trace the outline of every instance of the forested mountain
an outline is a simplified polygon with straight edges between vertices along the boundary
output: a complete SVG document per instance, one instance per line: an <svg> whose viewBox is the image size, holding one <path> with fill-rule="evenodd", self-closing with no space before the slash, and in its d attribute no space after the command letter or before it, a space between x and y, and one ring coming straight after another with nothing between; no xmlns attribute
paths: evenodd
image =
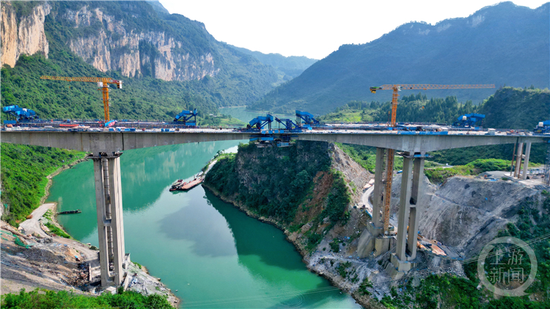
<svg viewBox="0 0 550 309"><path fill-rule="evenodd" d="M416 84L495 84L497 88L503 86L548 88L549 84L550 68L549 42L550 36L550 2L536 9L518 6L508 1L497 5L486 7L466 18L447 19L434 25L417 22L405 24L374 41L360 45L344 45L327 57L315 63L295 79L271 91L266 97L254 104L252 108L269 109L275 112L297 109L318 113L326 113L350 101L390 101L391 91L381 91L374 94L369 93L369 87L387 84L407 83ZM425 93L430 97L456 96L460 101L472 100L475 105L495 91L490 89L469 89L465 90L431 90ZM403 91L401 95L410 95L414 91Z"/></svg>
<svg viewBox="0 0 550 309"><path fill-rule="evenodd" d="M112 107L113 117L121 119L159 119L168 120L184 108L198 108L202 117L217 113L217 107L248 104L257 100L271 89L277 80L277 74L273 68L263 64L253 57L215 40L206 30L203 24L177 14L168 14L158 1L106 1L86 2L82 1L8 2L2 1L2 105L16 104L38 110L43 118L102 118L101 95L93 84L46 81L38 79L42 75L73 76L107 76L123 80L123 90L112 90Z"/></svg>
<svg viewBox="0 0 550 309"><path fill-rule="evenodd" d="M286 82L298 76L305 70L317 61L319 61L315 59L311 59L303 56L294 56L286 57L279 54L272 53L266 54L259 52L255 51L251 51L247 49L234 46L232 46L236 49L242 52L253 56L261 62L266 65L270 65L277 71L278 75L278 83Z"/></svg>

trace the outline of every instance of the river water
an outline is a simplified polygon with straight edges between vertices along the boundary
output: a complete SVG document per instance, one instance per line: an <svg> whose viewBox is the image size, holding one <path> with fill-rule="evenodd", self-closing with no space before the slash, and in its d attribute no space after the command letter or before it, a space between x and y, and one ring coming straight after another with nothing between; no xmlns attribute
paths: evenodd
<svg viewBox="0 0 550 309"><path fill-rule="evenodd" d="M231 205L224 202L199 186L187 192L172 193L167 190L172 182L179 178L192 178L219 150L236 149L234 141L166 146L127 151L121 157L122 184L126 251L131 253L131 259L147 267L153 276L158 277L183 300L182 307L189 308L360 308L349 295L342 294L324 279L308 271L292 244L286 241L283 233L274 227L249 217ZM74 238L85 243L98 244L96 220L94 179L92 161L87 161L54 177L48 200L58 202L59 211L82 209L82 214L59 216L59 221Z"/></svg>

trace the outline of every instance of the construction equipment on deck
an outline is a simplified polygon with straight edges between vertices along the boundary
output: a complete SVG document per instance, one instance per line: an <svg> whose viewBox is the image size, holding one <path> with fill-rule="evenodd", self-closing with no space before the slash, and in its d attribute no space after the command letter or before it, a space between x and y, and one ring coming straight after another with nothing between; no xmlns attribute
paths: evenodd
<svg viewBox="0 0 550 309"><path fill-rule="evenodd" d="M454 127L467 128L471 128L482 127L484 118L485 118L485 115L481 114L472 113L470 114L466 114L458 117L456 122L455 122L451 125Z"/></svg>
<svg viewBox="0 0 550 309"><path fill-rule="evenodd" d="M538 123L536 127L534 128L533 132L541 134L550 133L550 120L546 120L548 121L543 121Z"/></svg>
<svg viewBox="0 0 550 309"><path fill-rule="evenodd" d="M306 112L296 110L296 122L297 126L301 128L304 127L311 129L312 126L315 126L320 124L320 122L314 118L313 114ZM302 123L303 120L303 125Z"/></svg>
<svg viewBox="0 0 550 309"><path fill-rule="evenodd" d="M275 116L275 121L283 125L285 130L296 132L297 131L301 131L301 130L297 124L295 123L290 119L280 119L276 117Z"/></svg>
<svg viewBox="0 0 550 309"><path fill-rule="evenodd" d="M186 126L196 126L196 117L198 114L196 108L192 111L188 110L184 110L177 115L175 117L173 121L176 122L181 120ZM194 120L190 121L189 120L193 119Z"/></svg>
<svg viewBox="0 0 550 309"><path fill-rule="evenodd" d="M268 114L265 116L259 116L250 121L248 125L247 124L247 129L255 128L259 130L262 130L266 125L268 126L268 130L271 130L271 123L273 122L274 118L272 115Z"/></svg>
<svg viewBox="0 0 550 309"><path fill-rule="evenodd" d="M40 79L51 80L69 81L88 82L92 82L97 83L98 87L102 89L103 97L104 110L105 122L108 122L110 120L109 109L109 84L115 84L118 90L122 88L122 81L106 77L72 77L50 76L41 76Z"/></svg>
<svg viewBox="0 0 550 309"><path fill-rule="evenodd" d="M393 90L392 99L392 106L390 123L391 127L396 127L396 111L398 103L398 91L405 90L421 90L444 89L464 89L487 88L495 88L494 84L452 85L421 84L387 84L377 87L370 87L371 94L379 90ZM385 190L383 199L384 203L384 209L383 214L384 218L383 227L383 231L385 235L389 235L389 224L392 180L395 149L387 149L386 180Z"/></svg>
<svg viewBox="0 0 550 309"><path fill-rule="evenodd" d="M24 108L22 108L17 105L9 105L11 106L6 106L2 108L2 111L15 119L15 121L4 121L5 124L8 124L18 122L16 123L35 120L39 119L39 118L35 111L30 109Z"/></svg>

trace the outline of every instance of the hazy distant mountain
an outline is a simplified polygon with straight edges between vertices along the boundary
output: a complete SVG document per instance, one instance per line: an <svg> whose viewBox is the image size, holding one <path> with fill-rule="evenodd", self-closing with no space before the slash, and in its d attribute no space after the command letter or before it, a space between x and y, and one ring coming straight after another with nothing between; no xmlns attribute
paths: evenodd
<svg viewBox="0 0 550 309"><path fill-rule="evenodd" d="M447 19L434 25L416 22L407 23L369 43L358 45L344 45L323 60L318 61L296 78L272 91L251 107L279 111L301 109L317 113L327 112L352 100L382 101L391 100L391 91L381 91L375 94L369 92L369 86L402 83L463 84L494 83L497 88L504 85L522 87L533 85L540 88L549 87L550 65L549 56L550 20L550 2L536 9L517 6L509 1L493 6L486 7L466 18ZM425 91L429 97L442 97L455 94L460 101L471 100L476 104L493 93L496 89ZM404 91L403 96L419 92Z"/></svg>
<svg viewBox="0 0 550 309"><path fill-rule="evenodd" d="M286 57L279 54L272 53L268 54L260 53L262 52L252 51L241 47L231 46L243 53L251 55L264 64L272 66L276 71L279 77L278 82L279 84L290 80L300 75L305 70L313 64L319 60L304 57L306 56L294 56Z"/></svg>

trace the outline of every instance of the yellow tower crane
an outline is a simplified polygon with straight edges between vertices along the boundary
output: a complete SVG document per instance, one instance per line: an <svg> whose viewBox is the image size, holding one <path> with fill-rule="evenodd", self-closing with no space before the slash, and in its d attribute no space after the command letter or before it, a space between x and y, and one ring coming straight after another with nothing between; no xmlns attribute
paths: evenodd
<svg viewBox="0 0 550 309"><path fill-rule="evenodd" d="M98 87L102 89L103 97L104 110L105 122L108 122L110 120L109 109L109 84L114 84L118 89L122 89L122 81L106 77L72 77L50 76L41 76L40 79L51 80L69 81L88 82L92 82L97 83Z"/></svg>
<svg viewBox="0 0 550 309"><path fill-rule="evenodd" d="M391 127L395 127L396 123L396 111L398 103L398 91L405 90L420 90L443 89L463 89L486 88L495 88L495 84L447 85L423 84L388 84L378 87L370 87L371 94L379 90L393 90L392 101L391 121L390 123ZM389 224L392 180L395 149L387 149L386 181L384 194L383 229L385 235L389 234Z"/></svg>

